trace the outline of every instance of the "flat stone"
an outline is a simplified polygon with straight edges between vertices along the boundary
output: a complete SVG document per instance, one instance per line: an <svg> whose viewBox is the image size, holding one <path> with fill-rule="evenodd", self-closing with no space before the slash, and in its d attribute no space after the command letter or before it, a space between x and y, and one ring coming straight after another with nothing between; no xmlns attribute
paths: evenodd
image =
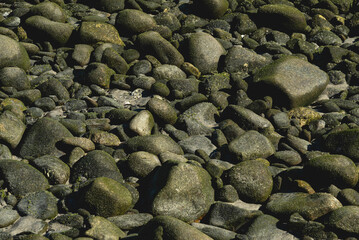
<svg viewBox="0 0 359 240"><path fill-rule="evenodd" d="M130 214L126 214L118 216L115 216L107 218L109 221L113 223L118 227L123 230L129 230L136 229L143 226L144 225L150 221L153 217L151 214L145 213L138 213L136 214L132 213Z"/></svg>
<svg viewBox="0 0 359 240"><path fill-rule="evenodd" d="M214 239L221 240L231 240L236 238L234 237L238 234L235 232L231 231L218 227L213 226L211 225L200 223L195 223L195 222L191 224L191 225L205 234Z"/></svg>
<svg viewBox="0 0 359 240"><path fill-rule="evenodd" d="M25 233L42 234L47 230L48 224L44 221L40 219L37 219L32 216L24 216L19 219L15 224L11 226L10 230L8 232L13 236L17 235L21 233Z"/></svg>
<svg viewBox="0 0 359 240"><path fill-rule="evenodd" d="M88 229L85 233L85 235L94 239L103 239L105 235L105 238L111 240L120 239L126 237L126 234L120 229L115 225L106 219L100 216L91 216L89 219L90 229Z"/></svg>
<svg viewBox="0 0 359 240"><path fill-rule="evenodd" d="M293 108L307 105L313 102L323 91L329 82L329 78L327 74L316 66L308 62L292 56L287 56L279 59L259 70L254 76L254 83L256 83L256 89L265 89L265 93L258 93L261 95L263 94L272 96L274 104L284 105Z"/></svg>
<svg viewBox="0 0 359 240"><path fill-rule="evenodd" d="M115 135L115 134L104 131L98 130L94 132L93 133L91 139L94 143L99 144L101 144L107 146L119 146L121 143L120 139Z"/></svg>
<svg viewBox="0 0 359 240"><path fill-rule="evenodd" d="M153 69L153 77L158 81L166 82L172 79L185 79L186 77L186 73L184 72L178 67L174 65L164 64L161 65Z"/></svg>

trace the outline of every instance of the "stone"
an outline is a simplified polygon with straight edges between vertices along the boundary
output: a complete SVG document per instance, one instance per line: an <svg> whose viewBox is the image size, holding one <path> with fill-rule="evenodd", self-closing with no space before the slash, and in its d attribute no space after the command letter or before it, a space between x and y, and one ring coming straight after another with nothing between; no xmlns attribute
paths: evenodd
<svg viewBox="0 0 359 240"><path fill-rule="evenodd" d="M17 209L21 215L29 215L43 220L50 219L54 218L58 213L57 204L57 198L47 191L40 191L38 192L33 192L26 195L18 202L17 207Z"/></svg>
<svg viewBox="0 0 359 240"><path fill-rule="evenodd" d="M130 154L128 157L127 164L130 170L133 172L136 177L143 178L145 177L153 171L156 167L161 166L161 163L158 157L154 154L142 151L138 151L140 152L135 152Z"/></svg>
<svg viewBox="0 0 359 240"><path fill-rule="evenodd" d="M94 150L87 153L87 155L83 157L74 164L71 170L70 182L76 182L79 178L83 177L88 178L93 178L104 177L111 178L119 182L122 182L123 178L121 173L117 167L116 163L113 157L104 151L100 150Z"/></svg>
<svg viewBox="0 0 359 240"><path fill-rule="evenodd" d="M359 193L355 190L351 188L345 188L338 193L337 197L340 202L344 205L352 205L359 206Z"/></svg>
<svg viewBox="0 0 359 240"><path fill-rule="evenodd" d="M9 209L3 208L0 211L0 227L3 228L11 225L17 220L21 217L20 216L16 210Z"/></svg>
<svg viewBox="0 0 359 240"><path fill-rule="evenodd" d="M278 223L279 221L280 220L270 215L264 214L259 216L252 222L247 231L246 234L250 239L254 239L263 240L268 239L272 240L281 239L295 240L299 239L290 233L279 228L278 227Z"/></svg>
<svg viewBox="0 0 359 240"><path fill-rule="evenodd" d="M8 232L13 236L17 235L21 233L22 233L43 234L46 230L48 226L48 224L44 221L40 219L36 219L35 217L31 216L24 216L19 219L14 225L12 225Z"/></svg>
<svg viewBox="0 0 359 240"><path fill-rule="evenodd" d="M125 59L113 48L106 48L103 53L102 57L102 61L119 74L126 74L129 68L129 67Z"/></svg>
<svg viewBox="0 0 359 240"><path fill-rule="evenodd" d="M105 238L109 240L115 240L124 238L126 235L124 232L115 225L106 219L100 216L90 216L89 221L90 229L86 230L85 235L94 239L103 239Z"/></svg>
<svg viewBox="0 0 359 240"><path fill-rule="evenodd" d="M4 35L0 35L0 41L2 45L0 52L0 69L6 67L18 67L27 70L30 68L30 60L27 52L23 46L16 41Z"/></svg>
<svg viewBox="0 0 359 240"><path fill-rule="evenodd" d="M180 66L184 63L184 58L180 52L169 42L165 39L157 32L152 31L148 31L143 33L139 34L137 40L141 49L145 52L154 56L163 64L169 64L173 65Z"/></svg>
<svg viewBox="0 0 359 240"><path fill-rule="evenodd" d="M326 193L317 193L311 194L299 192L292 192L290 193L274 193L268 200L265 209L272 215L280 217L288 217L292 214L297 212L303 217L308 220L314 220L324 215L342 207L342 204L335 197L330 194Z"/></svg>
<svg viewBox="0 0 359 240"><path fill-rule="evenodd" d="M183 151L179 145L172 139L166 135L158 134L159 135L142 136L138 136L131 138L125 142L127 147L131 152L144 151L155 154L156 155L160 154L160 153L168 151L173 153L183 155Z"/></svg>
<svg viewBox="0 0 359 240"><path fill-rule="evenodd" d="M94 4L95 8L109 13L114 13L124 9L125 5L125 1L123 0L103 0L97 1L95 0L91 3Z"/></svg>
<svg viewBox="0 0 359 240"><path fill-rule="evenodd" d="M356 166L352 160L342 155L325 155L309 160L305 165L305 169L307 173L315 183L319 184L321 183L327 185L334 184L339 187L353 187L357 184L358 180L358 172Z"/></svg>
<svg viewBox="0 0 359 240"><path fill-rule="evenodd" d="M225 54L225 51L221 44L213 37L209 33L199 32L197 33L192 33L188 40L186 52L188 61L194 65L203 74L211 73L212 72L217 71L218 63L221 56Z"/></svg>
<svg viewBox="0 0 359 240"><path fill-rule="evenodd" d="M224 173L225 177L225 182L233 186L237 191L239 198L244 201L254 203L261 203L267 200L270 195L272 191L273 185L273 181L272 176L268 167L263 160L252 160L250 161L245 161L238 164L228 170Z"/></svg>
<svg viewBox="0 0 359 240"><path fill-rule="evenodd" d="M18 67L5 67L1 69L0 70L0 84L4 87L13 87L17 90L21 91L22 90L30 89L31 85L29 80L24 70Z"/></svg>
<svg viewBox="0 0 359 240"><path fill-rule="evenodd" d="M68 100L70 97L68 90L66 89L58 79L54 78L50 78L45 82L39 85L38 88L41 92L41 94L43 97L53 95L58 96L56 97L60 100Z"/></svg>
<svg viewBox="0 0 359 240"><path fill-rule="evenodd" d="M95 44L99 42L112 43L124 46L124 44L118 33L117 29L112 25L107 23L95 22L82 22L81 26L79 30L79 37L82 43L89 44Z"/></svg>
<svg viewBox="0 0 359 240"><path fill-rule="evenodd" d="M183 152L194 154L196 151L197 150L201 149L202 150L209 156L211 153L217 149L217 147L211 143L211 140L206 137L202 135L194 135L180 141L178 143L182 148L185 151Z"/></svg>
<svg viewBox="0 0 359 240"><path fill-rule="evenodd" d="M1 140L8 144L14 149L17 147L21 140L25 131L26 127L26 125L11 111L4 111L0 116L0 140Z"/></svg>
<svg viewBox="0 0 359 240"><path fill-rule="evenodd" d="M195 10L205 17L216 19L222 17L225 13L227 10L229 6L229 4L227 0L197 0L195 1L194 2Z"/></svg>
<svg viewBox="0 0 359 240"><path fill-rule="evenodd" d="M96 130L92 132L91 140L96 144L100 144L106 146L119 146L121 143L120 139L114 134L112 133L107 132L107 131Z"/></svg>
<svg viewBox="0 0 359 240"><path fill-rule="evenodd" d="M102 63L90 63L86 68L85 72L86 76L86 80L90 83L95 84L101 87L108 88L109 88L110 84L110 79L113 74L115 74L115 71L110 68L106 65Z"/></svg>
<svg viewBox="0 0 359 240"><path fill-rule="evenodd" d="M54 2L49 2L51 1L47 2L42 2L33 6L30 10L30 14L34 16L35 15L42 16L52 21L63 23L65 23L67 18L64 11L63 10L59 5Z"/></svg>
<svg viewBox="0 0 359 240"><path fill-rule="evenodd" d="M142 110L142 111L135 115L131 120L129 124L129 128L140 136L146 136L151 135L152 128L154 127L154 120L153 116L150 111L146 110Z"/></svg>
<svg viewBox="0 0 359 240"><path fill-rule="evenodd" d="M329 133L326 139L325 138L324 146L326 150L332 153L341 154L346 156L350 158L355 162L359 161L359 153L358 148L359 140L358 136L359 128L355 128L353 129L349 129L341 131Z"/></svg>
<svg viewBox="0 0 359 240"><path fill-rule="evenodd" d="M181 127L181 129L185 130L190 135L211 135L214 129L217 125L215 121L215 115L219 115L217 108L211 103L203 102L204 103L199 103L191 107L185 111L180 115L178 119L178 123Z"/></svg>
<svg viewBox="0 0 359 240"><path fill-rule="evenodd" d="M151 220L140 230L139 235L140 239L155 239L156 237L161 238L168 236L173 240L185 240L189 239L196 240L213 240L213 239L190 225L180 220L170 216L157 216Z"/></svg>
<svg viewBox="0 0 359 240"><path fill-rule="evenodd" d="M297 8L283 4L269 4L261 6L258 10L258 17L260 22L269 27L278 30L291 33L292 32L305 32L307 25L305 15L300 11ZM270 21L267 20L270 19Z"/></svg>
<svg viewBox="0 0 359 240"><path fill-rule="evenodd" d="M116 26L120 32L122 32L128 35L131 34L139 34L148 31L152 29L157 25L156 22L152 16L142 11L134 9L126 9L119 12L116 18Z"/></svg>
<svg viewBox="0 0 359 240"><path fill-rule="evenodd" d="M95 145L90 139L82 137L67 137L61 140L65 144L76 147L81 147L84 151L88 152L89 151L95 150Z"/></svg>
<svg viewBox="0 0 359 240"><path fill-rule="evenodd" d="M118 227L123 230L130 230L137 229L148 223L153 217L151 214L145 213L129 213L131 214L126 214L118 216L113 216L106 219L113 223Z"/></svg>
<svg viewBox="0 0 359 240"><path fill-rule="evenodd" d="M73 28L70 24L66 23L62 23L53 21L45 17L41 16L31 16L25 20L25 25L28 32L30 36L35 39L39 39L41 37L41 41L48 41L52 42L55 46L64 46L69 40L73 32Z"/></svg>
<svg viewBox="0 0 359 240"><path fill-rule="evenodd" d="M254 82L256 85L256 89L267 89L262 93L257 93L260 95L264 94L272 97L274 104L283 105L292 108L308 105L314 101L323 91L329 82L328 75L317 67L308 62L293 56L287 56L279 59L259 70L254 76Z"/></svg>
<svg viewBox="0 0 359 240"><path fill-rule="evenodd" d="M117 181L107 177L98 177L93 180L89 183L80 189L80 197L84 207L86 209L92 214L104 217L110 217L123 214L130 209L133 205L133 201L132 196L130 192L127 188Z"/></svg>
<svg viewBox="0 0 359 240"><path fill-rule="evenodd" d="M324 29L319 31L312 36L311 36L309 40L312 42L316 43L319 45L341 45L342 43L342 42L341 38L334 33L328 30L327 30Z"/></svg>
<svg viewBox="0 0 359 240"><path fill-rule="evenodd" d="M69 180L70 174L70 169L68 165L59 159L55 157L47 155L45 155L31 161L31 164L41 172L48 178L50 184L55 185L60 184L64 184Z"/></svg>
<svg viewBox="0 0 359 240"><path fill-rule="evenodd" d="M14 160L5 159L0 161L0 172L10 193L18 197L22 197L28 193L44 190L50 187L48 181L42 173L30 165L26 163Z"/></svg>
<svg viewBox="0 0 359 240"><path fill-rule="evenodd" d="M76 44L74 48L74 50L72 54L72 58L75 62L81 66L83 66L87 65L90 61L91 54L94 50L95 49L91 46L87 44Z"/></svg>
<svg viewBox="0 0 359 240"><path fill-rule="evenodd" d="M335 210L330 213L329 212L328 221L328 225L332 228L338 231L343 232L350 235L357 235L359 232L358 224L359 222L359 207L357 206L345 206Z"/></svg>
<svg viewBox="0 0 359 240"><path fill-rule="evenodd" d="M253 220L257 217L264 213L258 210L249 210L236 206L232 204L220 202L215 202L212 206L208 214L208 222L210 225L220 227L232 231L236 231Z"/></svg>
<svg viewBox="0 0 359 240"><path fill-rule="evenodd" d="M214 191L211 185L211 177L204 169L195 165L187 163L176 163L166 162L158 169L148 181L146 185L146 191L144 201L154 215L165 215L174 217L187 222L193 221L205 215L214 201Z"/></svg>
<svg viewBox="0 0 359 240"><path fill-rule="evenodd" d="M44 155L51 155L59 157L65 154L55 146L57 142L62 140L65 137L72 137L72 135L62 124L55 120L50 118L45 117L39 120L28 130L27 130L23 139L23 143L20 147L20 155L25 158L30 160Z"/></svg>
<svg viewBox="0 0 359 240"><path fill-rule="evenodd" d="M238 234L235 232L231 231L221 228L213 226L206 224L193 222L191 225L205 234L214 239L221 240L231 240L236 238L234 237Z"/></svg>
<svg viewBox="0 0 359 240"><path fill-rule="evenodd" d="M12 155L11 151L10 150L6 145L2 144L0 144L0 160L5 159L11 159Z"/></svg>
<svg viewBox="0 0 359 240"><path fill-rule="evenodd" d="M268 138L254 130L250 130L245 133L237 138L231 141L228 146L229 151L235 155L239 161L243 161L250 160L258 158L267 158L275 153L275 148Z"/></svg>
<svg viewBox="0 0 359 240"><path fill-rule="evenodd" d="M147 106L148 110L153 114L155 118L159 119L162 122L166 124L175 124L177 120L177 113L175 109L166 101L158 98L152 98L148 101Z"/></svg>
<svg viewBox="0 0 359 240"><path fill-rule="evenodd" d="M153 69L153 77L158 81L164 82L164 83L172 79L185 79L187 74L178 67L174 65L164 64L161 65Z"/></svg>

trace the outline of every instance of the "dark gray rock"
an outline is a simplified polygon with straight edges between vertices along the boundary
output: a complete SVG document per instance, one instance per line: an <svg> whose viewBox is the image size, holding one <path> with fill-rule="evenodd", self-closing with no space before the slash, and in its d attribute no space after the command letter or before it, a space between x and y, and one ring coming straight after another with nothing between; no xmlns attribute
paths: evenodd
<svg viewBox="0 0 359 240"><path fill-rule="evenodd" d="M334 33L328 30L321 30L319 31L309 38L309 41L317 43L319 45L338 45L342 44L342 42L341 38Z"/></svg>
<svg viewBox="0 0 359 240"><path fill-rule="evenodd" d="M46 191L41 191L37 192L33 192L26 195L18 202L17 207L17 209L21 215L29 215L43 220L50 219L54 218L58 213L57 204L57 198L54 197L50 192Z"/></svg>
<svg viewBox="0 0 359 240"><path fill-rule="evenodd" d="M68 90L64 87L58 79L54 78L50 78L45 82L39 85L38 88L40 90L43 97L53 95L58 96L56 97L60 100L67 100L70 98Z"/></svg>
<svg viewBox="0 0 359 240"><path fill-rule="evenodd" d="M229 6L229 4L227 0L196 0L195 2L194 0L194 5L197 12L198 12L205 17L212 18L214 19L222 17L227 10Z"/></svg>
<svg viewBox="0 0 359 240"><path fill-rule="evenodd" d="M273 158L270 160L272 161L287 164L285 165L294 166L300 164L302 161L302 159L299 153L295 151L289 150L285 150L283 151L278 151L273 154Z"/></svg>
<svg viewBox="0 0 359 240"><path fill-rule="evenodd" d="M0 160L0 172L3 177L4 181L10 192L17 197L21 197L29 193L38 191L45 190L50 187L48 181L43 174L29 164L23 162L12 160L5 160Z"/></svg>
<svg viewBox="0 0 359 240"><path fill-rule="evenodd" d="M226 179L225 181L232 185L237 191L240 199L249 202L256 203L260 203L266 201L270 195L272 191L273 185L273 180L267 162L264 160L253 160L242 162L236 165L224 173Z"/></svg>
<svg viewBox="0 0 359 240"><path fill-rule="evenodd" d="M307 105L311 103L323 92L329 81L327 74L316 66L311 64L308 62L292 56L287 56L279 59L268 65L257 72L254 77L254 81L256 84L257 89L266 89L265 92L257 94L263 95L263 94L272 96L274 104L284 105L292 108Z"/></svg>
<svg viewBox="0 0 359 240"><path fill-rule="evenodd" d="M176 99L180 99L188 96L195 93L198 93L198 87L199 83L196 79L190 78L186 78L188 79L173 79L168 81L167 84L168 88L172 91L172 93Z"/></svg>
<svg viewBox="0 0 359 240"><path fill-rule="evenodd" d="M208 155L210 155L215 149L216 151L216 146L211 143L210 139L202 135L194 135L180 141L177 143L181 146L185 153L190 153L194 154L196 151L197 150L201 149L202 150Z"/></svg>
<svg viewBox="0 0 359 240"><path fill-rule="evenodd" d="M0 41L2 45L0 52L0 68L9 67L18 67L27 70L30 68L30 60L27 52L23 46L16 41L4 35L0 35Z"/></svg>
<svg viewBox="0 0 359 240"><path fill-rule="evenodd" d="M31 164L45 175L48 179L50 184L55 185L60 184L64 184L69 180L70 174L70 169L68 165L59 159L55 157L49 155L45 155L31 161Z"/></svg>
<svg viewBox="0 0 359 240"><path fill-rule="evenodd" d="M190 239L195 240L211 240L213 239L190 225L180 220L170 216L157 216L151 220L140 230L139 235L140 239L149 240L153 239L156 237L162 238L168 236L173 240L186 240Z"/></svg>
<svg viewBox="0 0 359 240"><path fill-rule="evenodd" d="M344 205L352 205L359 206L359 193L355 190L351 188L347 188L340 191L337 196L338 200Z"/></svg>
<svg viewBox="0 0 359 240"><path fill-rule="evenodd" d="M198 68L199 71L203 74L211 73L212 72L217 71L218 64L220 56L224 55L225 51L221 44L213 37L209 33L199 32L191 35L188 40L187 47L187 51L186 49L188 61Z"/></svg>
<svg viewBox="0 0 359 240"><path fill-rule="evenodd" d="M288 217L292 214L297 212L307 220L314 220L324 215L342 207L342 204L335 197L330 194L326 193L317 193L311 194L299 192L293 192L291 193L276 193L272 195L269 199L265 207L267 211L271 214L275 216L282 217Z"/></svg>
<svg viewBox="0 0 359 240"><path fill-rule="evenodd" d="M2 208L0 211L0 227L3 228L13 224L14 222L20 218L20 216L16 210L9 209L5 208Z"/></svg>
<svg viewBox="0 0 359 240"><path fill-rule="evenodd" d="M166 82L172 79L184 79L186 78L186 74L178 67L174 65L164 64L153 69L153 76L157 81Z"/></svg>
<svg viewBox="0 0 359 240"><path fill-rule="evenodd" d="M88 64L90 60L91 54L94 50L95 49L91 46L87 44L76 44L74 48L74 50L72 54L72 58L75 62L81 66L84 66Z"/></svg>
<svg viewBox="0 0 359 240"><path fill-rule="evenodd" d="M13 87L17 90L19 90L19 91L28 89L31 87L30 82L24 70L18 67L5 67L1 69L0 70L0 84L4 87Z"/></svg>
<svg viewBox="0 0 359 240"><path fill-rule="evenodd" d="M119 30L119 31L124 33L128 35L134 34L138 34L151 30L157 25L156 22L152 16L142 11L134 9L126 9L119 12L116 18L116 26Z"/></svg>
<svg viewBox="0 0 359 240"><path fill-rule="evenodd" d="M35 123L26 133L22 144L20 148L20 155L25 158L29 159L33 159L45 155L51 155L59 157L65 154L54 145L65 137L72 137L72 134L61 124L57 121L53 119L47 118L42 118Z"/></svg>
<svg viewBox="0 0 359 240"><path fill-rule="evenodd" d="M175 217L187 222L194 221L207 213L214 200L214 191L211 185L211 177L204 169L193 164L185 163L173 163L167 162L160 167L148 181L148 187L146 187L145 200L146 206L147 204L154 215L165 215Z"/></svg>
<svg viewBox="0 0 359 240"><path fill-rule="evenodd" d="M359 222L359 207L357 206L346 206L339 208L331 212L328 217L328 225L334 229L338 231L340 231L350 235L355 235L359 234L359 230L358 226Z"/></svg>
<svg viewBox="0 0 359 240"><path fill-rule="evenodd" d="M95 8L106 12L111 13L117 12L124 9L125 5L125 1L123 0L100 0L98 1L94 0L90 3L94 4Z"/></svg>
<svg viewBox="0 0 359 240"><path fill-rule="evenodd" d="M231 141L228 146L229 151L235 155L239 161L243 161L250 160L258 158L266 158L270 156L275 153L275 148L268 138L254 130L250 130L245 133L237 138Z"/></svg>
<svg viewBox="0 0 359 240"><path fill-rule="evenodd" d="M111 178L117 181L122 182L123 178L121 173L117 166L115 161L112 156L104 151L100 150L94 150L89 153L74 164L71 170L71 174L70 181L75 183L79 178L84 177L89 179L90 178L104 177Z"/></svg>
<svg viewBox="0 0 359 240"><path fill-rule="evenodd" d="M126 214L118 216L115 216L107 218L109 221L113 223L118 227L123 230L132 230L141 227L149 222L153 217L151 214L145 213L139 213L135 214L133 213L129 213L131 214Z"/></svg>
<svg viewBox="0 0 359 240"><path fill-rule="evenodd" d="M110 84L110 79L113 74L115 74L115 71L111 69L106 65L102 63L90 63L86 68L85 72L86 76L86 80L90 83L95 84L101 87L108 88L109 88Z"/></svg>
<svg viewBox="0 0 359 240"><path fill-rule="evenodd" d="M358 150L359 140L358 136L359 128L355 128L353 129L349 129L341 131L330 132L325 140L324 145L327 151L329 151L333 153L342 154L354 160L354 161L358 161L359 159L359 152Z"/></svg>
<svg viewBox="0 0 359 240"><path fill-rule="evenodd" d="M154 154L142 151L138 151L140 152L135 152L130 154L128 157L127 164L130 170L134 173L136 177L142 178L145 177L155 169L156 167L161 166L161 163L158 157Z"/></svg>
<svg viewBox="0 0 359 240"><path fill-rule="evenodd" d="M106 48L103 53L102 58L102 62L106 63L108 66L116 71L116 73L121 74L126 74L129 68L129 67L126 61L125 60L115 49L111 48Z"/></svg>
<svg viewBox="0 0 359 240"><path fill-rule="evenodd" d="M169 124L175 124L177 120L177 113L175 109L166 101L158 98L151 98L149 102L148 100L147 106L148 110L159 120L164 123Z"/></svg>

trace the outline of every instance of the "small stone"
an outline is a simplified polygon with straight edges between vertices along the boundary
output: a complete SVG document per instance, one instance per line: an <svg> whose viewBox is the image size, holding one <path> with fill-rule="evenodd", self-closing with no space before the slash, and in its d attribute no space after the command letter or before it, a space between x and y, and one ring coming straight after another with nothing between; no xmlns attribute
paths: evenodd
<svg viewBox="0 0 359 240"><path fill-rule="evenodd" d="M24 70L18 67L3 67L5 68L0 69L0 84L4 87L13 87L17 90L22 91L20 90L25 90L30 88L30 82Z"/></svg>
<svg viewBox="0 0 359 240"><path fill-rule="evenodd" d="M172 79L184 79L186 78L186 74L178 67L174 65L164 64L161 65L153 69L153 77L158 81L164 82L164 83Z"/></svg>
<svg viewBox="0 0 359 240"><path fill-rule="evenodd" d="M19 219L15 224L11 226L10 230L8 232L13 236L17 235L21 233L44 234L47 229L48 225L45 221L44 221L40 219L37 219L32 216L24 216Z"/></svg>
<svg viewBox="0 0 359 240"><path fill-rule="evenodd" d="M152 29L156 26L156 22L152 16L144 12L134 9L126 9L119 12L116 18L116 26L119 30L121 32L128 34L139 34L148 31Z"/></svg>
<svg viewBox="0 0 359 240"><path fill-rule="evenodd" d="M15 149L20 142L22 138L26 128L25 124L12 112L10 111L4 111L0 116L0 139L11 146L11 148Z"/></svg>
<svg viewBox="0 0 359 240"><path fill-rule="evenodd" d="M136 177L143 178L153 171L156 167L161 166L161 163L158 157L154 154L142 151L138 151L140 152L135 152L130 154L127 161L127 164L130 170L134 173Z"/></svg>
<svg viewBox="0 0 359 240"><path fill-rule="evenodd" d="M65 144L77 147L81 147L84 151L88 152L89 151L95 150L95 145L90 139L81 137L67 137L61 140Z"/></svg>
<svg viewBox="0 0 359 240"><path fill-rule="evenodd" d="M214 239L227 240L231 240L236 238L234 237L238 234L237 233L232 231L226 230L225 229L213 226L206 224L193 222L191 225L205 234Z"/></svg>
<svg viewBox="0 0 359 240"><path fill-rule="evenodd" d="M151 98L149 102L148 100L147 106L148 110L157 118L164 123L172 124L172 125L176 123L177 119L177 114L175 109L166 101L156 98Z"/></svg>
<svg viewBox="0 0 359 240"><path fill-rule="evenodd" d="M66 16L63 10L59 5L54 2L49 2L51 1L47 2L43 2L35 5L36 6L31 7L30 11L31 15L37 15L42 16L50 20L57 22L63 23L65 22L67 17Z"/></svg>
<svg viewBox="0 0 359 240"><path fill-rule="evenodd" d="M126 234L120 229L115 225L106 219L100 216L91 216L89 219L90 229L89 229L85 232L86 236L92 237L94 239L103 239L105 235L106 240L107 239L111 239L115 240L116 239L120 239L126 237Z"/></svg>
<svg viewBox="0 0 359 240"><path fill-rule="evenodd" d="M229 6L229 4L227 0L196 0L195 2L194 0L195 9L204 16L209 18L213 18L214 19L222 17L227 10L227 9Z"/></svg>
<svg viewBox="0 0 359 240"><path fill-rule="evenodd" d="M68 180L70 176L70 169L66 163L55 157L49 155L45 155L43 156L35 159L30 162L34 166L45 175L48 179L50 184L56 185L59 184L65 184Z"/></svg>
<svg viewBox="0 0 359 240"><path fill-rule="evenodd" d="M121 142L117 136L115 134L104 131L98 130L93 133L91 139L95 144L101 144L107 146L118 146L122 143Z"/></svg>
<svg viewBox="0 0 359 240"><path fill-rule="evenodd" d="M139 213L135 214L131 213L133 214L126 214L118 216L113 216L106 219L113 223L118 227L123 230L132 230L141 227L150 221L153 217L151 214L145 213Z"/></svg>
<svg viewBox="0 0 359 240"><path fill-rule="evenodd" d="M96 84L101 87L108 88L109 88L110 84L110 78L115 72L106 65L102 63L90 63L86 68L86 74L87 78L86 78L89 83Z"/></svg>
<svg viewBox="0 0 359 240"><path fill-rule="evenodd" d="M82 43L91 44L95 44L99 42L112 43L120 45L125 45L120 37L118 32L115 27L111 25L106 23L96 22L82 22L81 26L79 30L79 39L80 37Z"/></svg>
<svg viewBox="0 0 359 240"><path fill-rule="evenodd" d="M76 44L74 50L72 54L72 58L75 62L81 66L85 66L86 65L90 62L90 58L91 54L94 49L92 46L85 44Z"/></svg>
<svg viewBox="0 0 359 240"><path fill-rule="evenodd" d="M18 211L10 209L2 208L0 211L0 227L3 228L8 226L12 224L17 220L21 217L20 216L17 212Z"/></svg>
<svg viewBox="0 0 359 240"><path fill-rule="evenodd" d="M359 206L359 193L355 190L351 188L347 188L345 189L344 189L339 192L337 197L340 202L344 205L352 205Z"/></svg>
<svg viewBox="0 0 359 240"><path fill-rule="evenodd" d="M347 234L353 234L357 235L359 232L358 224L359 222L359 207L357 206L345 206L331 212L328 217L328 225L338 231L341 231Z"/></svg>
<svg viewBox="0 0 359 240"><path fill-rule="evenodd" d="M359 128L353 128L355 129L351 129L335 132L337 131L331 132L330 132L325 140L324 145L327 151L338 154L342 154L350 158L355 162L359 160L359 153L358 148L359 140L358 136Z"/></svg>
<svg viewBox="0 0 359 240"><path fill-rule="evenodd" d="M6 36L2 35L0 35L0 41L2 45L0 52L0 68L9 67L18 67L27 70L30 68L30 60L25 48L16 41Z"/></svg>
<svg viewBox="0 0 359 240"><path fill-rule="evenodd" d="M129 127L131 130L141 136L144 136L151 135L152 128L154 127L154 119L150 111L146 110L144 110L140 112L133 117L130 122Z"/></svg>
<svg viewBox="0 0 359 240"><path fill-rule="evenodd" d="M178 142L178 143L182 148L185 151L183 152L194 154L196 151L197 150L201 149L202 150L208 155L209 155L214 151L216 150L216 146L211 143L211 140L210 140L206 137L202 135L195 135L187 138Z"/></svg>

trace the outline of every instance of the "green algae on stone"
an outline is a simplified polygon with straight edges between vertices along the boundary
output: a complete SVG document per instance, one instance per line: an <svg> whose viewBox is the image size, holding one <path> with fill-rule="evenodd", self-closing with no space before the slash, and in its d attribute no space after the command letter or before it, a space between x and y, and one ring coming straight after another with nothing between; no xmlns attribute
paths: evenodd
<svg viewBox="0 0 359 240"><path fill-rule="evenodd" d="M26 126L13 112L9 111L4 111L0 116L0 139L11 146L11 148L15 149L20 142L22 138L26 128Z"/></svg>
<svg viewBox="0 0 359 240"><path fill-rule="evenodd" d="M87 78L86 78L89 83L95 84L101 87L108 88L110 87L110 80L111 76L115 74L115 71L110 68L106 65L102 63L98 63L94 62L95 63L90 63L86 68L85 73Z"/></svg>
<svg viewBox="0 0 359 240"><path fill-rule="evenodd" d="M88 220L90 227L85 233L86 236L90 237L90 239L97 239L116 240L121 239L125 237L126 237L126 235L122 230L105 218L100 216L90 216ZM78 238L75 239L81 239L82 237Z"/></svg>
<svg viewBox="0 0 359 240"><path fill-rule="evenodd" d="M326 138L324 142L324 146L326 150L332 153L341 154L346 156L350 158L355 162L359 161L359 128L355 128L353 129L349 129L341 131L334 132L330 132Z"/></svg>
<svg viewBox="0 0 359 240"><path fill-rule="evenodd" d="M99 42L104 42L117 44L123 46L124 46L124 44L118 33L117 29L112 25L106 23L96 22L82 22L81 26L79 30L79 38L81 39L82 43L91 44L95 44Z"/></svg>
<svg viewBox="0 0 359 240"><path fill-rule="evenodd" d="M30 60L27 52L23 46L16 41L4 35L0 35L1 48L0 49L0 68L9 67L18 67L27 70L30 68Z"/></svg>
<svg viewBox="0 0 359 240"><path fill-rule="evenodd" d="M294 108L292 109L287 113L289 118L292 119L298 119L301 126L307 125L312 121L321 119L321 114L314 110L310 108L306 107L297 107L299 108Z"/></svg>
<svg viewBox="0 0 359 240"><path fill-rule="evenodd" d="M119 31L128 34L139 34L148 31L152 29L157 25L156 22L152 16L142 11L134 9L126 9L121 11L117 14L116 21L116 26Z"/></svg>

